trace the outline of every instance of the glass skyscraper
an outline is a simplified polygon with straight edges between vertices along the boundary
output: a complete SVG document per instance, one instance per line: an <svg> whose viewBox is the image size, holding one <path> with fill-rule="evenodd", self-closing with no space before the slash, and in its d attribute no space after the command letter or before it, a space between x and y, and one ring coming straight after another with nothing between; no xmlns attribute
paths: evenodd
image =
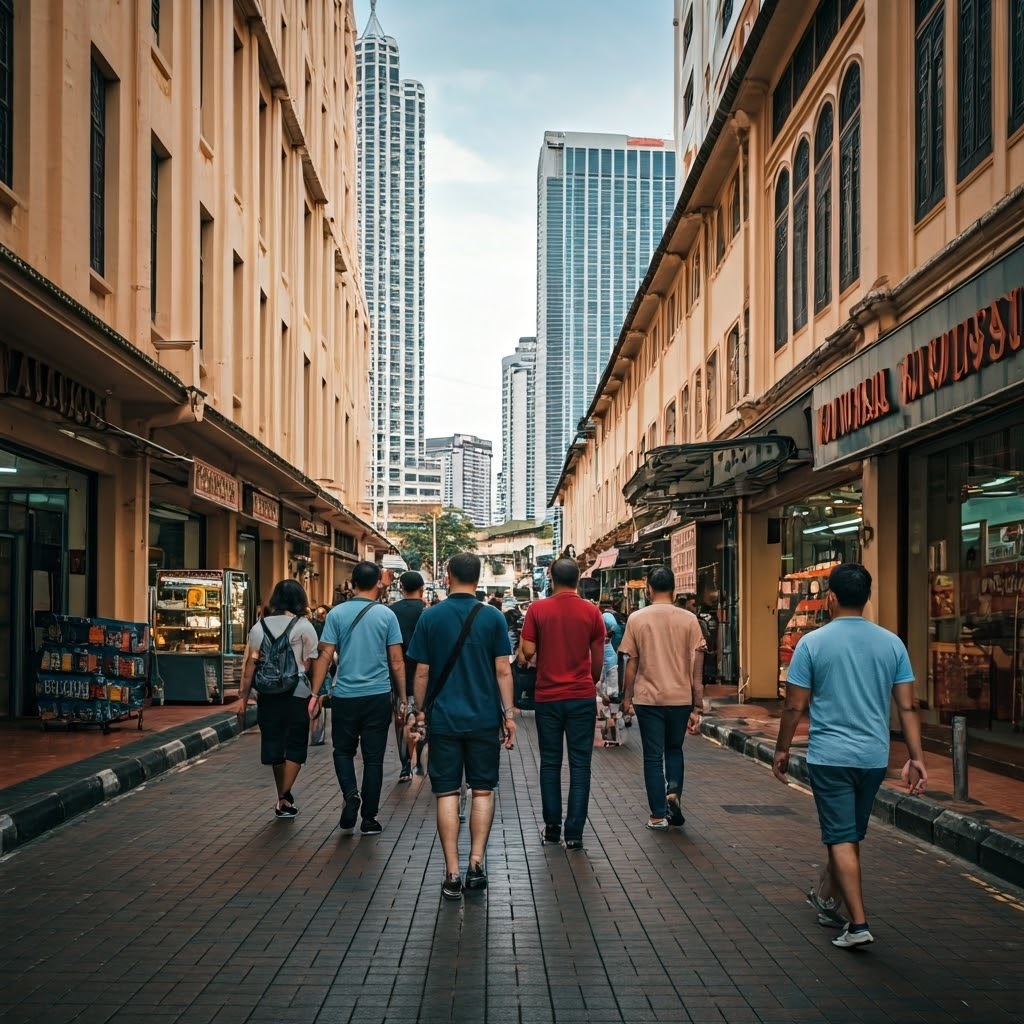
<svg viewBox="0 0 1024 1024"><path fill-rule="evenodd" d="M580 419L589 406L626 315L676 202L676 160L672 141L608 134L546 132L540 154L538 176L537 398L536 403L538 513L542 514L559 475Z"/></svg>
<svg viewBox="0 0 1024 1024"><path fill-rule="evenodd" d="M502 358L502 461L500 521L515 520L537 521L544 518L543 502L538 509L538 496L536 488L536 434L534 428L536 417L536 363L537 343L535 337L521 337L513 355Z"/></svg>
<svg viewBox="0 0 1024 1024"><path fill-rule="evenodd" d="M357 125L360 236L367 307L371 325L371 475L369 495L376 523L386 525L388 502L439 501L438 468L425 465L424 404L424 218L425 98L422 83L400 78L398 46L394 38L385 35L376 16L376 0L371 0L371 15L363 33L356 43Z"/></svg>

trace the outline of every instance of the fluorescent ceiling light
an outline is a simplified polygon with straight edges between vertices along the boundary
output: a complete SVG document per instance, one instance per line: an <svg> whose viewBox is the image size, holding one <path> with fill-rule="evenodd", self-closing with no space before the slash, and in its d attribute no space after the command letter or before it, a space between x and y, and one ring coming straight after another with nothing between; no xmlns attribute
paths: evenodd
<svg viewBox="0 0 1024 1024"><path fill-rule="evenodd" d="M1001 486L1013 482L1015 478L1012 476L1001 476L980 485L981 487L986 488L997 486Z"/></svg>
<svg viewBox="0 0 1024 1024"><path fill-rule="evenodd" d="M838 535L843 534L847 534L855 532L859 530L859 525L851 525L845 527L835 528L832 532Z"/></svg>
<svg viewBox="0 0 1024 1024"><path fill-rule="evenodd" d="M962 524L962 532L964 533L972 531L980 530L981 523L980 522L975 522Z"/></svg>
<svg viewBox="0 0 1024 1024"><path fill-rule="evenodd" d="M17 474L17 468L13 466L8 467L6 466L0 466L0 474Z"/></svg>
<svg viewBox="0 0 1024 1024"><path fill-rule="evenodd" d="M821 524L812 527L806 528L801 532L806 535L820 533L830 529L829 524Z"/></svg>

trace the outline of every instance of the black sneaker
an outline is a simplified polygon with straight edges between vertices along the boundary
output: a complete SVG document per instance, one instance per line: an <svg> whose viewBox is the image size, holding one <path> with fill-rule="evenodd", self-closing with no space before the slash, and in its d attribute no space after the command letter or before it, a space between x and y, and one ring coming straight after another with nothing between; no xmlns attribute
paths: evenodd
<svg viewBox="0 0 1024 1024"><path fill-rule="evenodd" d="M363 835L376 835L382 833L383 827L379 821L375 819L364 819L361 824L360 830Z"/></svg>
<svg viewBox="0 0 1024 1024"><path fill-rule="evenodd" d="M353 829L358 818L358 814L361 803L361 799L356 792L345 797L344 806L339 819L339 827L344 830L348 830Z"/></svg>
<svg viewBox="0 0 1024 1024"><path fill-rule="evenodd" d="M487 877L486 872L482 864L475 865L471 864L468 869L465 888L469 890L481 890L487 888Z"/></svg>
<svg viewBox="0 0 1024 1024"><path fill-rule="evenodd" d="M298 809L292 805L285 805L284 807L278 806L275 810L275 817L283 819L290 819L295 817L298 813Z"/></svg>
<svg viewBox="0 0 1024 1024"><path fill-rule="evenodd" d="M447 898L452 899L457 899L461 898L463 891L463 884L459 873L447 875L442 886L442 895Z"/></svg>
<svg viewBox="0 0 1024 1024"><path fill-rule="evenodd" d="M400 783L406 783L411 782L412 776L411 768L403 768L397 780Z"/></svg>
<svg viewBox="0 0 1024 1024"><path fill-rule="evenodd" d="M667 818L670 825L678 827L684 825L685 819L680 807L678 797L673 794L668 796L667 801Z"/></svg>
<svg viewBox="0 0 1024 1024"><path fill-rule="evenodd" d="M583 841L580 839L567 839L564 843L564 847L566 851L582 851L584 847Z"/></svg>
<svg viewBox="0 0 1024 1024"><path fill-rule="evenodd" d="M558 825L546 825L541 834L542 844L558 844L561 837L561 827Z"/></svg>

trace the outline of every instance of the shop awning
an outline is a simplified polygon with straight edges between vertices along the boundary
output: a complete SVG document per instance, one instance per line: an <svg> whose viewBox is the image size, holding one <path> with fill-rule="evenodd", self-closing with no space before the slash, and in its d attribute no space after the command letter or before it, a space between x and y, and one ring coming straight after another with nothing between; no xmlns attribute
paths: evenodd
<svg viewBox="0 0 1024 1024"><path fill-rule="evenodd" d="M724 503L739 497L758 493L777 479L783 466L797 455L797 448L792 438L784 435L771 435L683 445L662 446L648 451L645 461L622 489L626 502L633 506L662 506L686 510Z"/></svg>
<svg viewBox="0 0 1024 1024"><path fill-rule="evenodd" d="M592 564L581 574L581 578L591 578L594 573L602 569L613 567L617 560L619 552L618 548L613 547L600 553Z"/></svg>

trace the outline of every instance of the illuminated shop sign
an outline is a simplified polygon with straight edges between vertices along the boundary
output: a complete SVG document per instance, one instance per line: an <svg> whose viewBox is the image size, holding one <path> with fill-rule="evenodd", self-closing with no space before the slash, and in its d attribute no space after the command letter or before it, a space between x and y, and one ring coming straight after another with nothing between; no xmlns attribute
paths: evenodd
<svg viewBox="0 0 1024 1024"><path fill-rule="evenodd" d="M981 401L993 399L1009 389L1024 383L1024 283L1024 249L1018 249L865 351L860 356L815 385L813 397L815 468L854 457Z"/></svg>

